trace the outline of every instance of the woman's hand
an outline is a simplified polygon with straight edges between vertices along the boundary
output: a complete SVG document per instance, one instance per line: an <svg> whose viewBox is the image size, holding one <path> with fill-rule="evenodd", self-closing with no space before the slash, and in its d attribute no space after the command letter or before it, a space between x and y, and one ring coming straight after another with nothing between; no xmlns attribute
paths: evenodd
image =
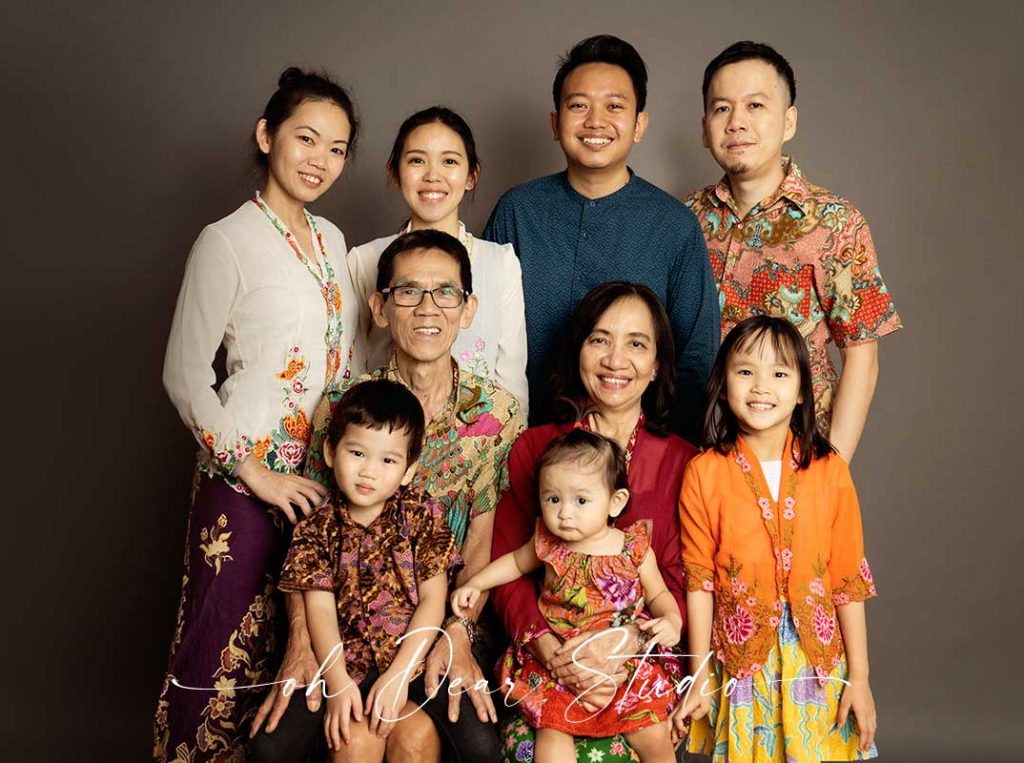
<svg viewBox="0 0 1024 763"><path fill-rule="evenodd" d="M848 683L844 688L839 707L836 726L841 729L845 724L851 709L855 718L860 740L859 749L865 753L869 751L873 742L877 729L877 715L872 693L867 678L855 678L851 676Z"/></svg>
<svg viewBox="0 0 1024 763"><path fill-rule="evenodd" d="M454 622L446 631L448 638L438 638L426 660L424 685L427 696L431 698L438 689L447 669L448 687L448 717L453 724L459 719L462 693L467 693L476 711L478 718L482 723L497 723L496 710L490 695L489 684L474 656L464 626Z"/></svg>
<svg viewBox="0 0 1024 763"><path fill-rule="evenodd" d="M271 471L250 455L242 464L238 471L237 475L257 498L281 510L293 525L299 520L295 508L302 512L302 516L308 516L313 510L328 494L328 489L314 480L294 474L283 474Z"/></svg>
<svg viewBox="0 0 1024 763"><path fill-rule="evenodd" d="M326 740L330 750L342 750L342 741L346 746L350 740L350 719L361 723L363 714L363 706L358 687L346 673L341 675L341 689L333 696L328 696L324 725Z"/></svg>
<svg viewBox="0 0 1024 763"><path fill-rule="evenodd" d="M312 682L317 673L319 666L308 639L302 640L290 636L284 658L275 678L275 685L258 710L251 727L250 738L255 737L266 719L266 733L272 733L286 709L293 695L298 693ZM303 694L299 702L304 699L310 712L315 712L320 708L321 696L320 686L316 686L314 690L307 695ZM284 685L290 679L294 679L297 688L289 695L284 695Z"/></svg>

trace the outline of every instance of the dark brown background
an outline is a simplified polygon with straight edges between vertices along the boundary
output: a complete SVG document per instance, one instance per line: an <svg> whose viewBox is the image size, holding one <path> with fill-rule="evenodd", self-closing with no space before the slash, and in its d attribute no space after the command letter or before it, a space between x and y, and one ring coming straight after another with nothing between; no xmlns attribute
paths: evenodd
<svg viewBox="0 0 1024 763"><path fill-rule="evenodd" d="M862 497L868 545L882 597L869 608L873 684L881 718L880 744L888 760L1019 761L1021 650L1021 368L1019 339L1021 256L1021 9L1017 3L687 3L535 2L503 8L483 2L422 3L265 3L236 1L210 4L115 2L5 9L0 52L5 343L7 527L4 549L3 748L9 760L145 760L149 728L177 603L193 442L163 394L160 379L163 350L185 257L201 226L234 210L253 188L246 166L247 135L285 65L324 66L352 87L367 128L358 157L316 210L340 224L352 245L393 230L404 215L400 197L386 187L382 167L398 122L414 110L440 100L461 111L475 127L486 172L463 217L478 231L498 195L512 184L562 168L562 157L546 126L555 57L578 38L604 31L636 43L651 69L650 129L631 166L679 197L720 175L699 141L700 79L704 64L725 45L742 37L770 41L789 57L798 75L799 133L790 148L809 177L854 199L872 224L884 275L908 328L883 342L880 386L854 469Z"/></svg>

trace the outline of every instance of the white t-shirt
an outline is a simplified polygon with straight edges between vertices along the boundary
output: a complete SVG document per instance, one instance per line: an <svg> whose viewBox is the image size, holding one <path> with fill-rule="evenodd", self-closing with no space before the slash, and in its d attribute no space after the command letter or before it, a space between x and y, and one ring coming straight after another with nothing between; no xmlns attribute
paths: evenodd
<svg viewBox="0 0 1024 763"><path fill-rule="evenodd" d="M470 254L473 290L478 300L478 308L471 326L461 331L452 349L452 354L464 368L475 374L492 380L515 396L525 416L527 412L528 392L526 377L527 345L521 267L511 244L501 245L473 237L460 221L458 238ZM360 307L360 335L367 337L366 364L370 370L386 365L391 346L390 334L373 322L368 305L369 297L376 291L377 265L382 252L398 235L379 238L354 248L348 254L348 265Z"/></svg>
<svg viewBox="0 0 1024 763"><path fill-rule="evenodd" d="M773 500L778 501L780 488L782 464L782 460L771 460L769 461L760 461L760 466L770 490Z"/></svg>

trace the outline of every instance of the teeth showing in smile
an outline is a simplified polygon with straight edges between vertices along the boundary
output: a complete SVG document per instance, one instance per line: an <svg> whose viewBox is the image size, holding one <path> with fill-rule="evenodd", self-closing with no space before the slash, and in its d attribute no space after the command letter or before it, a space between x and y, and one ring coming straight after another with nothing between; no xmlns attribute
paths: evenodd
<svg viewBox="0 0 1024 763"><path fill-rule="evenodd" d="M440 334L441 330L435 327L427 327L425 328L418 328L414 329L414 333L429 335L433 335Z"/></svg>
<svg viewBox="0 0 1024 763"><path fill-rule="evenodd" d="M774 404L766 403L748 403L747 406L755 411L762 412L770 410L774 408Z"/></svg>
<svg viewBox="0 0 1024 763"><path fill-rule="evenodd" d="M303 173L299 173L301 178L308 183L318 185L322 183L322 180L318 177L311 175Z"/></svg>
<svg viewBox="0 0 1024 763"><path fill-rule="evenodd" d="M629 384L629 380L620 378L600 376L599 379L602 383L607 385L623 387Z"/></svg>
<svg viewBox="0 0 1024 763"><path fill-rule="evenodd" d="M582 142L587 145L606 145L611 142L611 139L606 137L591 137L587 136L582 138Z"/></svg>
<svg viewBox="0 0 1024 763"><path fill-rule="evenodd" d="M429 191L427 192L420 192L419 195L422 199L429 201L437 201L445 198L446 194L440 191Z"/></svg>

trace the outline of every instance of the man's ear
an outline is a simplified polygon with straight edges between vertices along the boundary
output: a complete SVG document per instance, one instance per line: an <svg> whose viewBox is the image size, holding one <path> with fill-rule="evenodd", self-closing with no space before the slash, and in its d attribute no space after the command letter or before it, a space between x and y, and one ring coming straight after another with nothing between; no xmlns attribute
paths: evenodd
<svg viewBox="0 0 1024 763"><path fill-rule="evenodd" d="M333 469L335 458L335 445L328 440L330 439L325 439L323 447L324 462L329 469Z"/></svg>
<svg viewBox="0 0 1024 763"><path fill-rule="evenodd" d="M466 297L463 313L460 319L460 327L463 329L469 328L472 322L478 307L478 299L475 294L471 294Z"/></svg>
<svg viewBox="0 0 1024 763"><path fill-rule="evenodd" d="M648 113L644 111L637 114L634 137L632 141L636 144L640 143L645 133L649 123L649 117Z"/></svg>
<svg viewBox="0 0 1024 763"><path fill-rule="evenodd" d="M553 138L556 142L559 141L558 116L558 111L551 111L549 117L550 127L551 127Z"/></svg>
<svg viewBox="0 0 1024 763"><path fill-rule="evenodd" d="M609 515L614 518L618 517L627 506L630 495L629 490L623 488L615 491L611 497L610 510Z"/></svg>
<svg viewBox="0 0 1024 763"><path fill-rule="evenodd" d="M389 327L389 322L384 310L384 302L385 298L383 294L379 292L375 292L369 297L368 302L374 323L380 328L385 329Z"/></svg>
<svg viewBox="0 0 1024 763"><path fill-rule="evenodd" d="M796 132L798 114L796 105L792 105L786 109L784 117L784 142L793 138Z"/></svg>
<svg viewBox="0 0 1024 763"><path fill-rule="evenodd" d="M702 116L701 121L701 133L702 143L704 148L709 149L710 147L708 138L707 133L707 129L706 116Z"/></svg>

